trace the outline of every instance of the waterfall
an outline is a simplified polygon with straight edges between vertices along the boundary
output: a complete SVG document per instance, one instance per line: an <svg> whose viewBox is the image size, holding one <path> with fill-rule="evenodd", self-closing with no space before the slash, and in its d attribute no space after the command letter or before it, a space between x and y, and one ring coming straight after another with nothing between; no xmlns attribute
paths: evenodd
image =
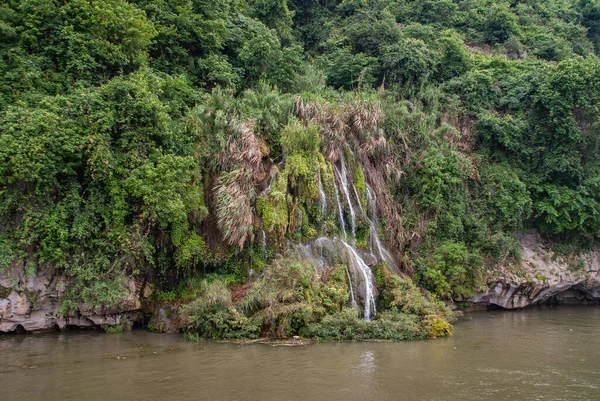
<svg viewBox="0 0 600 401"><path fill-rule="evenodd" d="M321 225L325 220L325 216L327 205L326 195L322 184L321 172L319 168L318 184L319 188L319 197L321 213Z"/></svg>
<svg viewBox="0 0 600 401"><path fill-rule="evenodd" d="M335 196L338 208L339 215L340 221L340 228L344 236L344 238L347 238L346 229L343 213L343 209L340 200L339 193L337 185L334 185L335 191Z"/></svg>
<svg viewBox="0 0 600 401"><path fill-rule="evenodd" d="M338 176L339 184L346 198L346 199L350 213L351 221L351 228L352 232L353 240L355 240L356 234L356 218L354 209L352 204L348 187L347 175L347 171L343 155L340 158L341 168L341 172L334 164L334 170L337 176Z"/></svg>
<svg viewBox="0 0 600 401"><path fill-rule="evenodd" d="M358 254L355 249L343 240L342 243L346 249L348 260L348 266L351 266L354 270L359 272L362 277L365 289L364 306L364 310L363 315L365 320L370 320L372 316L375 316L376 312L373 284L374 278L370 268L366 264Z"/></svg>
<svg viewBox="0 0 600 401"><path fill-rule="evenodd" d="M350 274L348 267L346 265L346 271L348 278L348 284L350 289L351 301L351 307L355 309L357 308L357 301L356 303L353 287L354 287Z"/></svg>
<svg viewBox="0 0 600 401"><path fill-rule="evenodd" d="M261 247L263 263L267 261L267 251L266 234L263 228L261 231Z"/></svg>
<svg viewBox="0 0 600 401"><path fill-rule="evenodd" d="M311 264L315 270L315 274L319 277L327 269L340 264L340 262L345 262L346 266L346 273L348 278L350 295L350 304L352 308L358 309L358 297L363 301L363 318L367 320L371 319L376 315L374 277L373 273L353 246L342 239L336 238L321 237L305 245L297 243L294 247L301 258Z"/></svg>
<svg viewBox="0 0 600 401"><path fill-rule="evenodd" d="M399 273L399 269L393 257L383 244L379 238L378 229L377 206L376 203L377 201L376 194L368 184L366 186L368 206L369 206L370 220L371 225L370 229L369 246L371 254L379 258L380 261L384 261L390 269L398 273ZM374 249L378 253L374 255Z"/></svg>
<svg viewBox="0 0 600 401"><path fill-rule="evenodd" d="M363 258L361 252L355 248L356 240L356 212L360 213L359 218L369 224L370 231L368 240L371 257L379 262L385 262L389 269L397 273L400 272L392 255L385 247L379 236L378 230L377 199L375 191L367 184L365 188L367 201L366 207L362 204L359 192L354 183L348 181L348 167L342 154L338 164L331 164L334 176L333 187L336 205L328 208L327 197L323 184L323 173L319 170L318 181L319 205L321 215L320 228L321 235L323 235L323 227L327 214L337 212L339 216L339 226L343 234L340 238L331 238L322 236L306 244L296 244L297 256L313 266L316 276L320 277L326 270L345 263L347 276L349 284L350 306L358 310L362 310L362 317L366 320L371 320L377 314L375 298L376 291L374 274ZM346 230L349 224L352 232L352 239L348 241L348 234ZM351 194L355 197L358 207L353 202Z"/></svg>
<svg viewBox="0 0 600 401"><path fill-rule="evenodd" d="M361 214L364 216L366 216L366 215L362 206L362 203L357 190L354 184L353 182L352 187L357 200Z"/></svg>
<svg viewBox="0 0 600 401"><path fill-rule="evenodd" d="M276 178L277 178L278 172L277 168L272 168L271 171L268 185L267 186L260 194L261 197L265 197L269 195L270 194L272 185Z"/></svg>

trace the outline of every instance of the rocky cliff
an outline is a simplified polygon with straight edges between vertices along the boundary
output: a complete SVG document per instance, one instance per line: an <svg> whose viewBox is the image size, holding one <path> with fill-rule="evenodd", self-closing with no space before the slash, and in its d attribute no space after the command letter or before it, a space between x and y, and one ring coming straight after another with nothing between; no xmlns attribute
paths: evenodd
<svg viewBox="0 0 600 401"><path fill-rule="evenodd" d="M479 293L466 301L483 306L496 305L507 309L520 308L539 303L578 304L600 304L600 254L596 252L571 257L557 256L534 232L516 237L523 261L520 266L505 266L490 277L487 290ZM37 332L64 329L68 327L84 328L89 327L125 325L130 326L143 318L142 300L148 297L150 291L139 280L131 279L125 284L130 292L124 301L109 308L93 309L83 304L79 305L79 312L60 316L60 299L69 279L48 267L40 269L34 276L28 277L19 266L0 274L0 332ZM170 309L158 308L150 322L157 331L168 332L177 331L181 325L173 324Z"/></svg>
<svg viewBox="0 0 600 401"><path fill-rule="evenodd" d="M487 291L479 293L467 301L475 304L494 305L509 309L524 307L538 303L577 304L600 304L600 252L594 252L566 257L555 254L548 245L544 244L537 233L531 232L525 235L517 235L517 243L519 247L522 259L520 266L516 267L505 266L489 279Z"/></svg>
<svg viewBox="0 0 600 401"><path fill-rule="evenodd" d="M79 305L79 312L61 316L59 312L61 304L60 298L68 282L68 278L57 273L55 269L48 267L40 269L35 275L28 277L20 267L15 267L5 272L0 273L0 332L37 332L64 329L69 326L78 328L95 327L103 325L115 326L122 324L131 325L141 318L141 299L140 295L143 291L141 283L131 278L126 284L129 294L124 301L109 308L93 309L83 304Z"/></svg>

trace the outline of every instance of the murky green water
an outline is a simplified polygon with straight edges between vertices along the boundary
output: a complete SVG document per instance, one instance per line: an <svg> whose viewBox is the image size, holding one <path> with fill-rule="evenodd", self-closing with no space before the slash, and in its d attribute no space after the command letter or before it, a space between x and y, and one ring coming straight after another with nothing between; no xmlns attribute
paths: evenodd
<svg viewBox="0 0 600 401"><path fill-rule="evenodd" d="M451 338L417 342L391 343L327 343L295 348L264 345L243 345L212 343L186 343L177 335L162 335L139 331L117 334L77 332L40 335L0 336L0 400L80 400L84 401L105 400L406 400L600 400L600 307L539 309L512 312L500 311L471 314L472 319L457 323L455 336Z"/></svg>

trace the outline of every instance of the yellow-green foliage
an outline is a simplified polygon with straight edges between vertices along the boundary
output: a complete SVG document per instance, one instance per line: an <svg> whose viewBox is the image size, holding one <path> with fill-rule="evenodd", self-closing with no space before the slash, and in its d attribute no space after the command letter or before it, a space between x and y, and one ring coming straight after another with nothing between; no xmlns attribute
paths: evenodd
<svg viewBox="0 0 600 401"><path fill-rule="evenodd" d="M438 300L432 295L426 291L419 289L408 276L400 277L390 273L385 267L380 270L378 277L378 281L381 287L381 294L383 299L380 304L380 308L395 312L419 316L423 330L427 337L438 337L452 334L452 326L449 324L461 314L451 309L444 303Z"/></svg>
<svg viewBox="0 0 600 401"><path fill-rule="evenodd" d="M286 162L286 169L292 188L300 187L302 183L306 184L300 190L306 191L302 195L314 200L318 198L318 181L319 167L323 159L320 150L320 139L319 128L314 125L306 127L295 120L287 125L283 130L281 134L281 141Z"/></svg>
<svg viewBox="0 0 600 401"><path fill-rule="evenodd" d="M428 338L432 338L448 336L452 336L452 326L444 319L438 316L434 315L427 315L423 320L426 332Z"/></svg>
<svg viewBox="0 0 600 401"><path fill-rule="evenodd" d="M197 299L182 307L182 314L187 321L186 332L195 333L202 337L224 337L228 338L253 337L259 334L281 337L297 334L301 328L318 321L328 314L340 312L349 299L349 290L346 280L344 266L339 266L324 272L319 281L311 265L299 261L286 259L277 261L271 265L262 278L251 286L242 300L237 303L232 302L231 293L224 281L218 279L211 282L202 281Z"/></svg>
<svg viewBox="0 0 600 401"><path fill-rule="evenodd" d="M306 238L317 236L317 227L313 224L323 218L318 210L319 194L319 173L324 181L322 170L327 170L325 160L320 151L320 135L318 126L314 125L305 126L294 120L289 123L281 132L281 142L286 164L285 170L288 178L289 188L294 200L288 204L291 229L296 235L301 235ZM327 173L324 178L327 179Z"/></svg>
<svg viewBox="0 0 600 401"><path fill-rule="evenodd" d="M357 165L354 175L354 184L359 196L359 200L362 204L363 210L367 211L366 185L365 179L364 175L363 170L360 165Z"/></svg>
<svg viewBox="0 0 600 401"><path fill-rule="evenodd" d="M281 142L288 166L288 170L292 176L296 176L300 175L307 176L311 173L315 172L318 165L318 159L320 152L320 139L319 128L315 125L305 126L293 119L281 132ZM292 157L291 161L287 160Z"/></svg>
<svg viewBox="0 0 600 401"><path fill-rule="evenodd" d="M259 328L255 325L244 315L237 310L234 305L231 298L231 292L227 287L223 281L217 280L210 282L204 281L202 285L200 297L188 304L183 306L181 310L182 314L187 321L186 327L186 331L190 333L198 333L200 336L210 338L252 338L257 336Z"/></svg>
<svg viewBox="0 0 600 401"><path fill-rule="evenodd" d="M277 244L280 248L283 244L283 240L288 228L287 182L287 175L285 171L278 174L277 178L273 184L268 197L258 198L256 202L256 211L261 218L263 223L263 228L268 235L272 243Z"/></svg>
<svg viewBox="0 0 600 401"><path fill-rule="evenodd" d="M186 330L189 338L198 337L219 337L230 338L253 337L260 335L283 337L299 334L311 337L329 339L368 339L375 338L397 340L431 338L452 335L452 327L449 322L458 315L425 292L421 292L408 277L402 278L392 274L384 267L380 270L378 280L381 291L381 299L377 308L381 311L372 322L359 319L356 309L346 309L350 296L345 265L340 265L322 272L319 279L310 264L293 259L281 259L274 262L260 279L253 284L239 302L233 302L229 288L223 280L202 281L199 286L198 298L182 308L182 315L187 321Z"/></svg>
<svg viewBox="0 0 600 401"><path fill-rule="evenodd" d="M350 295L346 273L346 265L338 265L321 276L321 279L324 284L322 288L322 292L320 300L325 308L329 310L338 309L340 312L345 304L350 300Z"/></svg>

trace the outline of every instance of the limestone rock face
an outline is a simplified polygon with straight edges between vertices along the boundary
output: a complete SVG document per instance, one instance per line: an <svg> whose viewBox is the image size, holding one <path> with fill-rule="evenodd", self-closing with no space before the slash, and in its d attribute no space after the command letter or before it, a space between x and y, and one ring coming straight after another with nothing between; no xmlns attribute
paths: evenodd
<svg viewBox="0 0 600 401"><path fill-rule="evenodd" d="M155 332L164 333L176 333L181 331L184 326L184 322L179 312L179 307L175 306L169 307L160 307L156 308L150 321L148 327Z"/></svg>
<svg viewBox="0 0 600 401"><path fill-rule="evenodd" d="M68 326L83 327L93 327L101 325L112 325L125 324L132 325L135 321L139 321L142 315L142 307L140 297L141 283L131 278L126 284L129 294L125 300L109 308L93 309L83 304L79 305L79 313L72 313L68 316L58 316L61 304L60 299L68 282L67 277L57 273L55 269L48 267L43 267L33 277L26 277L21 266L17 266L5 272L0 272L0 332L24 331L35 332L63 329Z"/></svg>
<svg viewBox="0 0 600 401"><path fill-rule="evenodd" d="M517 241L522 257L522 265L518 268L506 268L488 283L488 289L467 300L476 304L496 305L509 309L525 307L532 304L548 302L554 302L562 304L600 304L600 252L574 256L570 258L560 257L545 247L543 243L535 232L531 232L525 235L518 236Z"/></svg>

